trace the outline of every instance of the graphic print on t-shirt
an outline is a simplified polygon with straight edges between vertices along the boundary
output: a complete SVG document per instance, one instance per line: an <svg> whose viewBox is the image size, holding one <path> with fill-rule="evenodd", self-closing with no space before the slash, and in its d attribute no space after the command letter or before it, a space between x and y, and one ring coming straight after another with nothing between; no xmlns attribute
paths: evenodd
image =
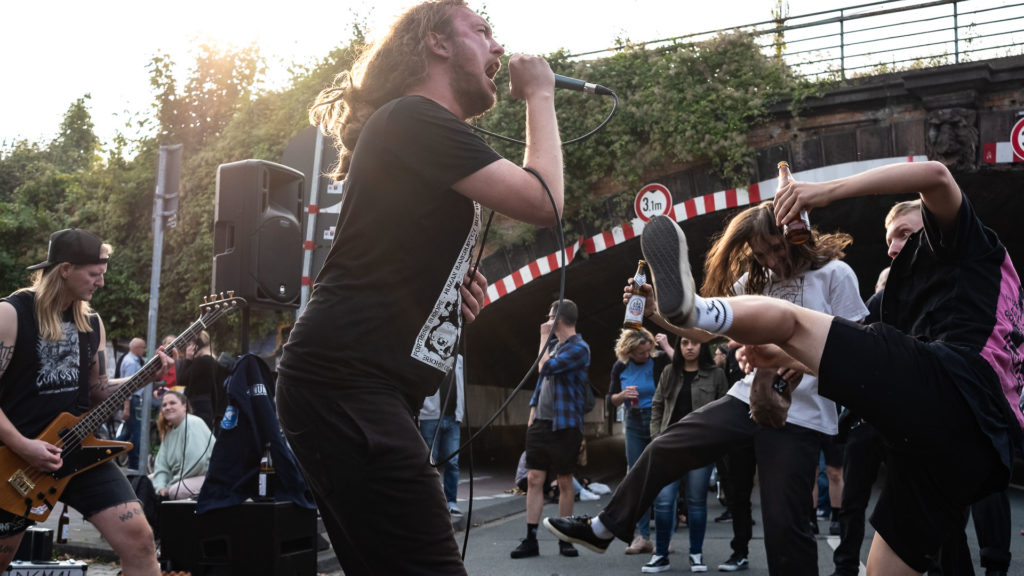
<svg viewBox="0 0 1024 576"><path fill-rule="evenodd" d="M804 308L804 279L802 274L796 277L784 280L775 280L766 288L764 294L771 297L787 301Z"/></svg>
<svg viewBox="0 0 1024 576"><path fill-rule="evenodd" d="M38 394L53 394L76 390L78 386L80 352L79 341L79 335L76 325L72 322L62 322L62 331L64 335L59 341L50 341L40 336L37 347L38 356L40 361L37 382Z"/></svg>
<svg viewBox="0 0 1024 576"><path fill-rule="evenodd" d="M460 289L464 276L468 271L472 256L472 249L477 241L480 225L480 205L473 201L474 211L473 222L468 235L436 301L429 316L421 328L414 343L411 354L413 358L446 373L450 369L454 360L454 351L461 329L461 298Z"/></svg>
<svg viewBox="0 0 1024 576"><path fill-rule="evenodd" d="M1011 327L1004 339L1004 349L1009 357L1012 368L1013 376L1016 380L1016 392L1021 398L1018 405L1019 412L1024 414L1024 285L1018 288L1016 300L1009 294L1009 303L1001 313Z"/></svg>

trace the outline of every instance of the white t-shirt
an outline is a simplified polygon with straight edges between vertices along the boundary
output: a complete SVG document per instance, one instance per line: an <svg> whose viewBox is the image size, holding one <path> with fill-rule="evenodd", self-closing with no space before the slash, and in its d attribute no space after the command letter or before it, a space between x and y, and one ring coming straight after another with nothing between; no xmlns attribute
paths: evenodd
<svg viewBox="0 0 1024 576"><path fill-rule="evenodd" d="M782 280L772 277L764 291L764 295L786 300L802 307L858 322L869 313L860 296L856 274L845 262L835 260L816 270L809 270L789 279ZM834 402L818 395L818 382L815 376L805 374L792 395L792 403L786 422L834 436L838 432L838 417ZM731 387L728 394L749 404L750 388L754 376L752 372ZM745 275L734 286L735 294L744 294Z"/></svg>

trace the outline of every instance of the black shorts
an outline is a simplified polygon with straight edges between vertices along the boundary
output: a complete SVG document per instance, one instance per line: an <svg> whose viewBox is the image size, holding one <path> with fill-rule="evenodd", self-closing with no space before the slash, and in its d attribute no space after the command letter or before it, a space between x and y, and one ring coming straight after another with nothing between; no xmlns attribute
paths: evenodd
<svg viewBox="0 0 1024 576"><path fill-rule="evenodd" d="M555 473L557 475L567 475L575 472L578 457L582 441L582 432L575 427L554 431L550 420L542 420L536 419L527 431L526 448L526 464L528 469Z"/></svg>
<svg viewBox="0 0 1024 576"><path fill-rule="evenodd" d="M843 467L844 461L845 444L837 441L835 436L831 436L826 434L822 434L819 442L820 448L823 453L826 466L839 468Z"/></svg>
<svg viewBox="0 0 1024 576"><path fill-rule="evenodd" d="M937 344L921 342L884 323L864 326L835 317L830 328L819 368L819 394L851 409L880 432L889 448L886 481L871 519L872 525L902 560L921 573L931 567L944 540L965 528L964 508L992 489L993 479L1008 476L991 439L981 431L973 411L943 365Z"/></svg>
<svg viewBox="0 0 1024 576"><path fill-rule="evenodd" d="M110 460L75 476L70 480L59 500L75 509L87 520L96 513L121 504L139 501L124 473ZM22 533L36 522L8 512L0 510L0 538L4 538Z"/></svg>

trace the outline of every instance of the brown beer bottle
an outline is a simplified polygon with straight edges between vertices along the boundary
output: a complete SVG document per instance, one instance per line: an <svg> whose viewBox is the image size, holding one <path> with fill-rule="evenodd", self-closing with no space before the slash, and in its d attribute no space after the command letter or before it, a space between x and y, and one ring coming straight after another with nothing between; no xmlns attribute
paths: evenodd
<svg viewBox="0 0 1024 576"><path fill-rule="evenodd" d="M811 229L808 215L806 210L800 210L799 219L790 222L785 224L783 229L785 238L792 244L802 244L811 239ZM792 175L787 161L779 161L778 166L779 175L778 178L778 188L780 189L788 182L792 181Z"/></svg>
<svg viewBox="0 0 1024 576"><path fill-rule="evenodd" d="M641 329L644 318L644 310L646 299L641 293L640 288L647 283L647 261L640 259L637 270L633 278L632 294L627 303L623 326L625 329Z"/></svg>
<svg viewBox="0 0 1024 576"><path fill-rule="evenodd" d="M258 492L255 501L274 501L276 478L276 471L273 462L271 451L271 443L267 442L260 462L260 466L258 476Z"/></svg>
<svg viewBox="0 0 1024 576"><path fill-rule="evenodd" d="M59 518L57 532L57 537L56 542L62 544L67 543L70 530L70 519L66 502L63 506L61 514Z"/></svg>

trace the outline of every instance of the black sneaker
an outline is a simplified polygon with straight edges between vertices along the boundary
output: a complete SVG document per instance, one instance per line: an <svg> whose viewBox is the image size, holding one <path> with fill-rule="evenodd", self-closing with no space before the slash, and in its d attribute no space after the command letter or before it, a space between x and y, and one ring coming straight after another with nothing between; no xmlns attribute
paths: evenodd
<svg viewBox="0 0 1024 576"><path fill-rule="evenodd" d="M838 520L834 520L830 522L829 530L829 534L833 536L839 536L841 533L841 526Z"/></svg>
<svg viewBox="0 0 1024 576"><path fill-rule="evenodd" d="M519 546L512 551L510 555L512 559L517 559L538 556L539 554L538 540L528 538L522 540Z"/></svg>
<svg viewBox="0 0 1024 576"><path fill-rule="evenodd" d="M724 523L731 522L733 518L729 510L725 510L722 514L713 519L715 523Z"/></svg>
<svg viewBox="0 0 1024 576"><path fill-rule="evenodd" d="M668 216L658 214L645 225L641 240L642 253L650 268L659 312L672 324L682 327L691 327L695 321L694 306L694 284L690 270L686 238L676 222Z"/></svg>
<svg viewBox="0 0 1024 576"><path fill-rule="evenodd" d="M591 520L588 516L571 516L562 518L545 518L543 524L549 531L562 541L579 544L597 553L603 553L611 543L612 539L599 538L593 531L590 524Z"/></svg>
<svg viewBox="0 0 1024 576"><path fill-rule="evenodd" d="M655 554L641 569L641 573L658 573L666 571L670 569L670 562L667 556L662 556Z"/></svg>
<svg viewBox="0 0 1024 576"><path fill-rule="evenodd" d="M571 557L578 557L579 553L577 549L570 542L559 541L559 552L562 556Z"/></svg>
<svg viewBox="0 0 1024 576"><path fill-rule="evenodd" d="M729 572L747 570L749 567L749 563L747 558L733 553L727 561L719 565L718 566L718 571L725 572Z"/></svg>

